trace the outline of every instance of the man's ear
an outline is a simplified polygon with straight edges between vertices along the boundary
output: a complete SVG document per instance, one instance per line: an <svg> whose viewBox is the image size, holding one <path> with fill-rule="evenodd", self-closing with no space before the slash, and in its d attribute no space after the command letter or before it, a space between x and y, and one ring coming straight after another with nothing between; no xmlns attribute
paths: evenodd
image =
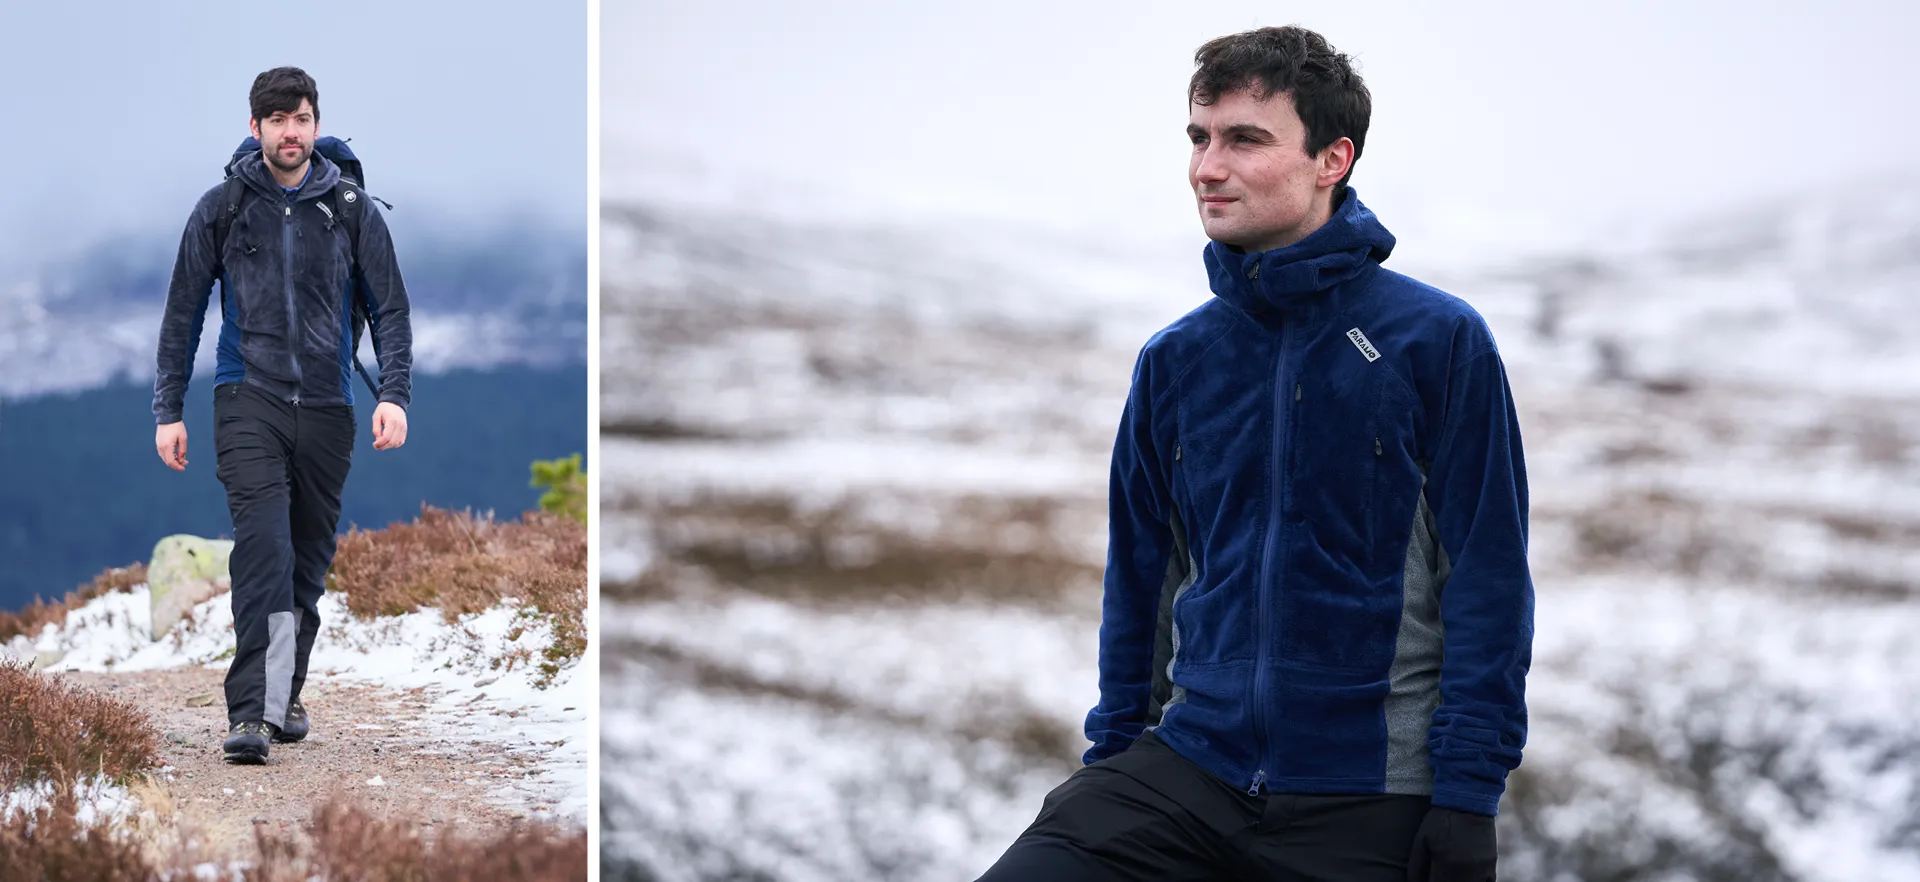
<svg viewBox="0 0 1920 882"><path fill-rule="evenodd" d="M259 121L254 119L250 118L249 123L249 129L252 136L257 140L261 140L261 131L259 125Z"/></svg>
<svg viewBox="0 0 1920 882"><path fill-rule="evenodd" d="M1353 163L1355 150L1355 146L1352 140L1344 136L1337 139L1322 150L1318 158L1317 184L1322 187L1333 187L1346 176Z"/></svg>

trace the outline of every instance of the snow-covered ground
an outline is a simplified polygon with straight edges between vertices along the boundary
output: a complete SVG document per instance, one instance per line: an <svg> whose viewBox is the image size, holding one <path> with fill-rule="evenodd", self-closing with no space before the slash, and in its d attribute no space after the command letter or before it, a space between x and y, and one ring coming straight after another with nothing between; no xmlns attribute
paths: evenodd
<svg viewBox="0 0 1920 882"><path fill-rule="evenodd" d="M1006 227L892 228L758 216L740 207L637 201L606 207L603 305L603 831L608 856L664 879L965 879L987 867L1078 761L1081 719L1093 702L1107 456L1134 355L1149 334L1207 298L1198 240L1165 250L1068 241ZM1495 327L1519 403L1532 487L1537 620L1529 750L1502 809L1503 877L1522 879L1920 880L1920 604L1920 178L1890 181L1731 212L1582 253L1499 266L1394 266L1468 298Z"/></svg>
<svg viewBox="0 0 1920 882"><path fill-rule="evenodd" d="M138 813L138 805L127 788L96 777L74 782L75 819L83 827L118 824ZM41 782L35 785L0 794L0 823L9 820L18 812L32 813L44 809L53 801L56 786L49 782Z"/></svg>
<svg viewBox="0 0 1920 882"><path fill-rule="evenodd" d="M343 595L331 591L319 601L322 628L309 661L310 675L370 682L395 691L424 688L436 711L420 720L428 738L490 741L502 751L539 757L538 774L499 785L488 797L505 805L524 806L551 802L557 809L531 808L528 815L585 824L587 811L587 722L592 684L573 661L545 683L537 666L553 635L542 617L525 615L508 603L449 622L435 609L362 621L348 613ZM149 640L150 604L146 585L98 597L69 614L63 627L50 624L31 642L19 639L8 649L24 659L60 657L47 671L139 671L202 665L224 668L233 648L231 601L226 593L207 600L159 641Z"/></svg>

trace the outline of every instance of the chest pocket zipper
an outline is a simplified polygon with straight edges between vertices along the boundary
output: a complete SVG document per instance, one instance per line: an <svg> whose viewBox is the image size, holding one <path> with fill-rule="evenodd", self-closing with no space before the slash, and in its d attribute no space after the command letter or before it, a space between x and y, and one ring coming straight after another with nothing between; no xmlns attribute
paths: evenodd
<svg viewBox="0 0 1920 882"><path fill-rule="evenodd" d="M1378 558L1378 545L1381 537L1378 525L1381 518L1381 495L1384 448L1381 436L1377 433L1373 439L1373 455L1367 488L1368 496L1365 512L1364 533L1366 543L1365 560L1369 570Z"/></svg>
<svg viewBox="0 0 1920 882"><path fill-rule="evenodd" d="M1174 505L1181 510L1180 515L1182 522L1186 524L1190 535L1193 529L1192 520L1192 507L1188 501L1190 492L1184 472L1184 445L1177 442L1174 450L1171 487Z"/></svg>
<svg viewBox="0 0 1920 882"><path fill-rule="evenodd" d="M1193 489L1185 472L1184 455L1184 443L1176 442L1173 458L1174 466L1171 470L1171 483L1172 501L1187 535L1187 544L1190 549L1196 547L1199 541L1198 511L1193 502Z"/></svg>

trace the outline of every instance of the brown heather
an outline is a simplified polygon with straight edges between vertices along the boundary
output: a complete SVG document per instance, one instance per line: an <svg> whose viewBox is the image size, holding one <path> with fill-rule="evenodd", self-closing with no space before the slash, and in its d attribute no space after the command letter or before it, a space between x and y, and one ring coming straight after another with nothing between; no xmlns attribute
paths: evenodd
<svg viewBox="0 0 1920 882"><path fill-rule="evenodd" d="M123 784L157 764L160 738L145 713L127 703L85 689L75 688L14 661L0 661L0 785L19 785L46 781L69 785L75 776L98 776Z"/></svg>
<svg viewBox="0 0 1920 882"><path fill-rule="evenodd" d="M437 606L450 621L463 614L481 612L510 597L547 619L555 635L541 668L550 676L566 660L580 657L587 643L584 616L588 583L586 525L561 515L530 510L513 523L423 504L420 516L412 523L395 523L382 530L353 529L340 539L328 589L344 592L349 610L362 619L403 614Z"/></svg>
<svg viewBox="0 0 1920 882"><path fill-rule="evenodd" d="M587 831L531 822L489 834L464 834L449 830L434 830L406 820L377 817L352 800L336 795L317 806L304 841L262 831L256 838L263 862L249 877L249 882L303 882L313 876L362 882L572 882L588 878Z"/></svg>
<svg viewBox="0 0 1920 882"><path fill-rule="evenodd" d="M161 878L148 861L141 845L131 837L102 827L87 829L79 823L77 786L96 777L126 786L158 764L159 735L143 713L127 703L69 685L13 661L0 661L0 796L25 788L47 794L45 805L13 813L0 822L0 867L9 868L8 878L63 880L147 880Z"/></svg>

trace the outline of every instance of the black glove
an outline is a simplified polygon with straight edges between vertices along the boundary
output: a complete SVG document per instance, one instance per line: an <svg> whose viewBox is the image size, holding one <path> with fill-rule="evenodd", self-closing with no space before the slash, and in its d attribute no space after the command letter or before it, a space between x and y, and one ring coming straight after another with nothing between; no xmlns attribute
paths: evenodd
<svg viewBox="0 0 1920 882"><path fill-rule="evenodd" d="M1408 864L1408 882L1494 882L1497 854L1495 822L1494 817L1443 807L1431 807L1427 813L1415 837Z"/></svg>

